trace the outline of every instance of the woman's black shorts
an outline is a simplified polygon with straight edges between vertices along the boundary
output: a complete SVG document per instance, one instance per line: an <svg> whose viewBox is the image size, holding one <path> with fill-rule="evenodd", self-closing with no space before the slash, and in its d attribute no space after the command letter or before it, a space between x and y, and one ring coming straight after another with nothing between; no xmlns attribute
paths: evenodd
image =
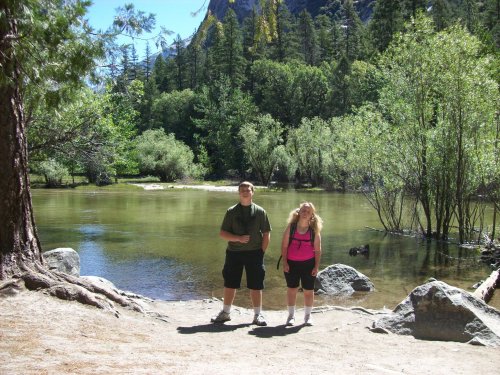
<svg viewBox="0 0 500 375"><path fill-rule="evenodd" d="M316 277L311 275L313 269L315 265L315 258L311 258L311 259L303 261L298 261L288 260L289 272L284 273L288 289L289 288L298 288L300 284L304 290L314 290L314 285Z"/></svg>

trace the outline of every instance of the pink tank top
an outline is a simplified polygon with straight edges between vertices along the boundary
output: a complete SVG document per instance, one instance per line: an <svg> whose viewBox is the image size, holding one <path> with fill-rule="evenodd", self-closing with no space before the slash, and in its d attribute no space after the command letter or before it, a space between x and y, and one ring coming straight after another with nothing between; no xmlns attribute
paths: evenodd
<svg viewBox="0 0 500 375"><path fill-rule="evenodd" d="M288 243L287 259L295 261L305 261L315 257L314 250L314 246L311 240L311 238L310 227L307 232L301 235L296 229L291 240L289 244Z"/></svg>

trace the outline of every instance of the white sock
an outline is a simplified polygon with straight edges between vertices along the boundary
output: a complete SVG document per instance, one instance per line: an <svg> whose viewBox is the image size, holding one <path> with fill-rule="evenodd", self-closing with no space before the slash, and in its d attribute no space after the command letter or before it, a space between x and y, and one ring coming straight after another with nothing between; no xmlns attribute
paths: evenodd
<svg viewBox="0 0 500 375"><path fill-rule="evenodd" d="M296 307L294 306L287 306L288 310L289 316L293 317L295 315L295 311Z"/></svg>
<svg viewBox="0 0 500 375"><path fill-rule="evenodd" d="M224 312L229 314L231 310L231 307L233 306L224 304L223 306L223 310Z"/></svg>
<svg viewBox="0 0 500 375"><path fill-rule="evenodd" d="M254 307L254 313L255 315L259 315L261 313L262 309L261 307Z"/></svg>
<svg viewBox="0 0 500 375"><path fill-rule="evenodd" d="M312 310L313 307L311 306L305 306L304 308L305 314L306 316L311 314Z"/></svg>

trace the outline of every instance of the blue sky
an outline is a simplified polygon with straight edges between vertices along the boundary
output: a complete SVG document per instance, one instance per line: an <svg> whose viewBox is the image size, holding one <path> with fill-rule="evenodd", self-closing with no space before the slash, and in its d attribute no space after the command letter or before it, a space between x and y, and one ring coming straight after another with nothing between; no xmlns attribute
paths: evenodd
<svg viewBox="0 0 500 375"><path fill-rule="evenodd" d="M105 30L111 26L118 7L122 7L126 4L130 3L134 4L135 9L147 13L152 13L156 15L156 28L152 34L142 34L141 38L153 37L160 32L160 26L174 33L166 39L170 45L178 34L184 39L192 35L201 23L206 13L209 0L101 0L94 0L86 16L91 26L97 29ZM146 42L136 39L135 44L136 49L139 56L144 56ZM155 44L154 39L149 42L151 53L159 51ZM192 13L196 12L201 8L203 9L193 18ZM125 44L131 41L124 41Z"/></svg>

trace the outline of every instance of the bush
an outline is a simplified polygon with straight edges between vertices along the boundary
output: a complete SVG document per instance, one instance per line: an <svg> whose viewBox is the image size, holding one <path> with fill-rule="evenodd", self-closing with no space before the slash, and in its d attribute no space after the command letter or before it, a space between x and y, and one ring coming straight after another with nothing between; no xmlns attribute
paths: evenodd
<svg viewBox="0 0 500 375"><path fill-rule="evenodd" d="M39 172L44 176L47 187L58 187L62 185L63 179L69 176L68 170L65 166L53 159L49 159L40 163L39 168Z"/></svg>
<svg viewBox="0 0 500 375"><path fill-rule="evenodd" d="M175 139L173 134L165 134L163 129L156 129L147 131L137 138L137 154L139 169L142 174L147 174L159 177L162 182L167 182L187 177L202 178L205 172L204 167L193 162L194 155L190 148L182 142Z"/></svg>

